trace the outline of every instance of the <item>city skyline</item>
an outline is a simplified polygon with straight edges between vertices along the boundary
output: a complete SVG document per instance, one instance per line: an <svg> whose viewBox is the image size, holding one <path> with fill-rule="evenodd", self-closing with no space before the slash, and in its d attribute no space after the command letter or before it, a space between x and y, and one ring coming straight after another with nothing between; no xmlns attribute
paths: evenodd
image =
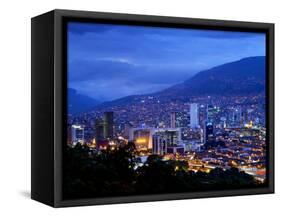
<svg viewBox="0 0 281 217"><path fill-rule="evenodd" d="M266 67L265 44L264 34L169 28L100 24L70 23L68 25L68 89L67 140L64 156L64 196L69 199L78 198L153 194L264 187L268 182L267 178L266 103L265 87ZM87 96L94 96L96 101Z"/></svg>

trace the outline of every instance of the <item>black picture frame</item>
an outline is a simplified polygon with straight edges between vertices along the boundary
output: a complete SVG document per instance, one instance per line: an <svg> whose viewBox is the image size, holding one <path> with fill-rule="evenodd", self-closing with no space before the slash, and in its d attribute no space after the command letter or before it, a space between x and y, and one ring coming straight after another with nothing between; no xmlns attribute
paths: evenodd
<svg viewBox="0 0 281 217"><path fill-rule="evenodd" d="M54 10L42 15L32 18L31 42L32 60L31 68L32 80L32 103L31 107L32 119L31 170L32 174L31 181L31 198L54 207L61 207L87 205L139 202L214 197L260 194L274 193L274 24L270 23L263 23L216 20L173 17L140 15L94 12L63 10ZM167 194L155 195L143 195L120 197L114 197L87 199L67 200L63 200L62 195L62 158L63 146L66 142L66 131L65 127L66 103L66 27L65 22L73 20L87 22L96 21L107 23L112 23L155 26L165 26L181 28L188 27L204 29L227 30L253 32L262 32L266 33L266 64L267 74L266 78L267 124L267 144L268 165L267 170L268 186L254 189L246 189L200 192Z"/></svg>

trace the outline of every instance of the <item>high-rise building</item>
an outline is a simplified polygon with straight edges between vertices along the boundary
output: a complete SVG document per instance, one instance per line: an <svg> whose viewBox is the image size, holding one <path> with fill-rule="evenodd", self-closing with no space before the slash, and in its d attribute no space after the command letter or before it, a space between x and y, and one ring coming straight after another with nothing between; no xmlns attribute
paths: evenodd
<svg viewBox="0 0 281 217"><path fill-rule="evenodd" d="M169 147L178 147L181 140L181 136L180 129L178 128L175 129L171 128L167 128L167 129L159 131L156 131L154 135L153 136L153 154L157 154L161 155L166 154Z"/></svg>
<svg viewBox="0 0 281 217"><path fill-rule="evenodd" d="M139 151L147 151L152 148L151 142L152 144L151 140L152 136L151 135L151 130L149 129L136 129L138 130L134 130L133 135L133 141L135 142L136 148Z"/></svg>
<svg viewBox="0 0 281 217"><path fill-rule="evenodd" d="M235 126L240 126L242 123L242 112L241 107L236 107L238 108L233 108L232 113L232 119L231 117L232 121L232 124Z"/></svg>
<svg viewBox="0 0 281 217"><path fill-rule="evenodd" d="M154 134L156 135L153 135L153 154L162 155L166 154L167 152L167 142L165 138L158 134Z"/></svg>
<svg viewBox="0 0 281 217"><path fill-rule="evenodd" d="M109 139L113 139L114 135L113 118L113 112L105 112L103 118L104 119L96 119L95 122L95 132L96 136L95 138L98 144L99 143Z"/></svg>
<svg viewBox="0 0 281 217"><path fill-rule="evenodd" d="M100 119L96 119L95 122L95 133L96 137L95 137L97 144L104 140L105 139L104 136L104 121Z"/></svg>
<svg viewBox="0 0 281 217"><path fill-rule="evenodd" d="M126 122L124 126L124 135L126 139L129 139L130 133L130 129L134 127L133 126L130 122Z"/></svg>
<svg viewBox="0 0 281 217"><path fill-rule="evenodd" d="M204 143L209 142L213 140L214 140L214 131L213 124L210 122L206 122L204 129Z"/></svg>
<svg viewBox="0 0 281 217"><path fill-rule="evenodd" d="M137 144L135 145L141 149L152 149L152 136L154 132L154 128L145 128L139 127L141 128L132 128L132 126L129 130L129 141L133 141Z"/></svg>
<svg viewBox="0 0 281 217"><path fill-rule="evenodd" d="M207 121L213 123L215 119L215 110L213 105L207 105Z"/></svg>
<svg viewBox="0 0 281 217"><path fill-rule="evenodd" d="M114 130L113 123L113 112L104 112L104 138L107 139L112 139L113 137Z"/></svg>
<svg viewBox="0 0 281 217"><path fill-rule="evenodd" d="M83 143L84 141L84 128L80 125L72 125L71 128L71 132L72 144L74 145L79 142L79 143Z"/></svg>
<svg viewBox="0 0 281 217"><path fill-rule="evenodd" d="M198 107L197 103L194 103L190 104L190 128L192 128L193 129L198 127L199 126L199 122Z"/></svg>

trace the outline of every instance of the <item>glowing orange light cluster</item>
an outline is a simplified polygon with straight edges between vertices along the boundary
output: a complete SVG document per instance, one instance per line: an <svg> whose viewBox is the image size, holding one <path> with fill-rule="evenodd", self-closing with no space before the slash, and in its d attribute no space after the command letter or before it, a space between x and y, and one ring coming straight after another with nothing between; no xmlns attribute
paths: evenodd
<svg viewBox="0 0 281 217"><path fill-rule="evenodd" d="M142 143L146 143L147 140L144 138L138 138L137 140L136 138L136 143L140 143L138 144Z"/></svg>

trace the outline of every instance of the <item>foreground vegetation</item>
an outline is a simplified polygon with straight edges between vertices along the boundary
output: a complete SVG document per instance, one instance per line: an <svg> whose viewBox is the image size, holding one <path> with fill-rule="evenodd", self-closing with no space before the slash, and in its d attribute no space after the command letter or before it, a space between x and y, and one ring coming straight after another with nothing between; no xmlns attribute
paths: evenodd
<svg viewBox="0 0 281 217"><path fill-rule="evenodd" d="M91 198L99 197L150 194L172 193L183 192L205 191L210 190L219 190L249 188L260 186L252 176L240 171L236 168L232 168L228 170L223 170L219 168L213 169L208 173L197 171L199 172L189 171L187 162L175 161L163 161L161 157L156 155L150 155L143 166L138 166L141 160L136 157L134 142L116 150L106 150L99 152L91 151L88 147L78 144L73 148L67 147L64 154L63 173L63 193L64 199Z"/></svg>

